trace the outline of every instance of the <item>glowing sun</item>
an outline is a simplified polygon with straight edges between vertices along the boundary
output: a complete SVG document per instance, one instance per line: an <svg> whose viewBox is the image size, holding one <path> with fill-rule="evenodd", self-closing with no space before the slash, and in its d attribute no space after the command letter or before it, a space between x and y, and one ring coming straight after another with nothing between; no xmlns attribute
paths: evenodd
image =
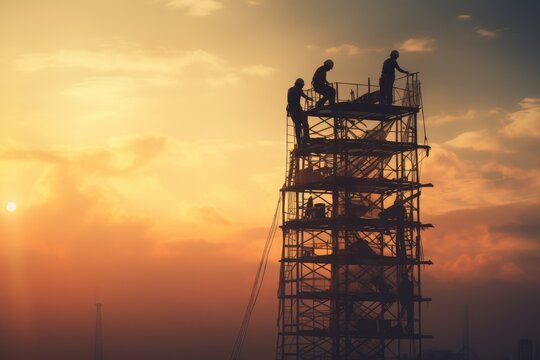
<svg viewBox="0 0 540 360"><path fill-rule="evenodd" d="M14 212L17 208L17 204L15 202L11 201L6 204L6 208L8 212Z"/></svg>

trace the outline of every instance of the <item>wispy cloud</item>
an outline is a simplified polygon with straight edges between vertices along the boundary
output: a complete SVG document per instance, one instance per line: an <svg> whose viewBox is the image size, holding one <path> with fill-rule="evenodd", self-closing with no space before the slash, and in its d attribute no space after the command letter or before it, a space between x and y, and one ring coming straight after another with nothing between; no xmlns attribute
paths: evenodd
<svg viewBox="0 0 540 360"><path fill-rule="evenodd" d="M472 16L467 14L461 14L455 17L459 20L466 21L473 19L472 18Z"/></svg>
<svg viewBox="0 0 540 360"><path fill-rule="evenodd" d="M138 88L139 84L137 81L130 77L111 76L109 77L93 77L76 84L62 92L62 94L71 97L81 100L103 103L109 103L116 104L119 100L128 96L133 96L132 91Z"/></svg>
<svg viewBox="0 0 540 360"><path fill-rule="evenodd" d="M434 217L435 229L426 233L426 253L430 253L438 268L436 275L445 278L460 278L467 281L481 279L500 279L517 282L531 281L537 283L537 275L540 269L536 257L528 254L537 254L540 249L540 245L535 241L539 234L535 219L539 214L540 208L538 204L528 205L517 203L500 206L489 206L476 209L457 211ZM456 227L457 222L462 226Z"/></svg>
<svg viewBox="0 0 540 360"><path fill-rule="evenodd" d="M510 151L504 148L495 136L494 136L485 130L480 130L476 131L464 132L453 139L446 142L445 144L455 148L475 150L476 151L482 151L498 153L509 153Z"/></svg>
<svg viewBox="0 0 540 360"><path fill-rule="evenodd" d="M187 15L197 17L210 15L214 11L224 8L224 5L220 1L214 0L166 0L165 2L167 6L187 10Z"/></svg>
<svg viewBox="0 0 540 360"><path fill-rule="evenodd" d="M254 65L242 68L240 71L242 73L249 76L260 77L267 77L275 73L276 69L272 67L260 64L256 64L258 65Z"/></svg>
<svg viewBox="0 0 540 360"><path fill-rule="evenodd" d="M252 5L260 5L261 3L260 1L254 0L248 0L247 3L247 4Z"/></svg>
<svg viewBox="0 0 540 360"><path fill-rule="evenodd" d="M336 54L340 53L348 55L356 55L360 53L361 51L359 47L355 45L351 44L342 44L340 45L328 48L325 51L326 54Z"/></svg>
<svg viewBox="0 0 540 360"><path fill-rule="evenodd" d="M442 125L444 124L458 122L458 121L473 120L476 118L477 114L476 110L469 110L462 114L444 114L432 116L428 118L427 122L431 125Z"/></svg>
<svg viewBox="0 0 540 360"><path fill-rule="evenodd" d="M230 73L218 76L210 76L206 79L206 83L209 85L214 86L225 86L234 85L238 83L239 83L240 79L237 75Z"/></svg>
<svg viewBox="0 0 540 360"><path fill-rule="evenodd" d="M476 30L477 35L483 38L490 39L495 39L499 37L501 33L502 30L500 29L491 30L482 28L480 28Z"/></svg>
<svg viewBox="0 0 540 360"><path fill-rule="evenodd" d="M108 147L76 148L35 148L15 146L0 148L0 162L5 161L38 162L68 169L71 173L76 172L82 176L88 176L92 174L111 176L126 175L131 176L148 164L167 152L167 138L161 135L153 134L148 134L136 137L117 138L111 141Z"/></svg>
<svg viewBox="0 0 540 360"><path fill-rule="evenodd" d="M48 68L84 68L97 71L114 71L147 72L177 74L181 72L190 65L201 64L217 67L226 67L225 61L219 57L203 50L186 51L184 52L172 51L158 55L149 54L141 50L107 50L63 49L56 52L42 53L31 53L22 55L14 61L16 66L20 71L30 72Z"/></svg>
<svg viewBox="0 0 540 360"><path fill-rule="evenodd" d="M401 51L408 52L430 52L434 51L435 47L435 39L430 37L424 37L420 38L412 38L405 40L401 46L399 47Z"/></svg>
<svg viewBox="0 0 540 360"><path fill-rule="evenodd" d="M206 71L201 73L206 78L209 85L234 84L238 83L242 76L251 76L266 77L275 72L275 68L262 64L249 65L242 68L233 67L224 59L216 55L203 50L181 51L170 50L157 53L151 53L136 47L129 48L112 50L107 48L96 50L74 49L63 49L55 52L43 53L30 53L19 56L15 61L15 65L18 70L25 72L33 72L51 68L65 69L70 68L84 69L96 73L105 73L108 79L123 77L122 84L125 84L129 76L138 76L139 80L138 85L160 86L169 85L175 83L179 75L184 75L190 66L203 66ZM88 90L88 81L84 87ZM104 82L102 76L100 83ZM116 81L116 87L120 82Z"/></svg>
<svg viewBox="0 0 540 360"><path fill-rule="evenodd" d="M521 100L519 104L520 109L514 112L510 112L508 115L508 122L500 131L502 135L511 138L540 138L540 98L526 98Z"/></svg>
<svg viewBox="0 0 540 360"><path fill-rule="evenodd" d="M386 50L383 48L362 48L356 45L352 44L345 43L340 45L335 46L325 49L325 53L329 55L340 54L351 56L368 53L375 52L380 52ZM307 45L308 49L314 48L313 46Z"/></svg>
<svg viewBox="0 0 540 360"><path fill-rule="evenodd" d="M424 163L423 180L437 185L437 195L433 197L427 192L427 205L432 213L443 213L459 209L467 209L515 203L537 203L540 198L540 170L521 168L511 161L508 166L495 161L486 162L485 158L477 159L466 149L470 149L470 138L486 140L486 134L481 133L463 136L453 144L432 144L432 151L428 160ZM483 152L485 148L498 150L496 142L485 145L475 145ZM507 156L511 158L522 158L524 154L517 152L508 152ZM451 145L463 145L464 151L458 153L454 150L458 147Z"/></svg>

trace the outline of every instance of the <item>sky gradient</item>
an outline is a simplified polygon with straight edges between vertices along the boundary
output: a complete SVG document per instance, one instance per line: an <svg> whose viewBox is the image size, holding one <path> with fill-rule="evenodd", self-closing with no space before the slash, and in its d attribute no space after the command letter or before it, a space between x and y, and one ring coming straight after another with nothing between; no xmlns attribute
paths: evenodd
<svg viewBox="0 0 540 360"><path fill-rule="evenodd" d="M336 62L329 81L362 82L378 79L382 63L392 49L401 50L400 67L420 72L428 136L432 150L422 167L422 180L436 185L423 193L423 220L436 226L425 233L424 253L436 263L424 273L424 294L433 298L425 313L425 330L436 337L425 344L426 348L461 348L464 306L469 303L472 346L481 359L515 357L517 338L527 337L540 341L540 174L539 3L535 1L334 0L162 0L26 1L4 0L0 2L0 256L0 357L7 360L72 359L92 359L95 301L103 302L105 352L107 359L217 359L229 356L285 173L285 94L296 78L302 77L309 83L314 70L328 57ZM276 337L278 264L280 240L278 236L271 254L269 271L246 344L245 358L272 359ZM17 202L17 211L10 213L3 209L9 201Z"/></svg>

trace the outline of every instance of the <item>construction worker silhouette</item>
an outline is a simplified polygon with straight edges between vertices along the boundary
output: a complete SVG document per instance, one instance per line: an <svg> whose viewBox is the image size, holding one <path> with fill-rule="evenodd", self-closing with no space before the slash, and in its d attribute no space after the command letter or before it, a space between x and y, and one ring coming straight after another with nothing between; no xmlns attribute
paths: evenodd
<svg viewBox="0 0 540 360"><path fill-rule="evenodd" d="M309 139L309 129L308 118L300 103L302 97L308 100L314 100L303 92L304 80L299 77L295 82L293 87L289 88L287 95L287 107L286 109L294 124L296 141L299 146L305 144Z"/></svg>
<svg viewBox="0 0 540 360"><path fill-rule="evenodd" d="M399 53L397 50L393 50L390 54L390 57L384 61L381 75L379 83L380 87L380 104L387 105L392 105L393 101L393 87L395 79L395 69L402 73L409 74L409 72L403 69L398 65L397 60L399 57Z"/></svg>
<svg viewBox="0 0 540 360"><path fill-rule="evenodd" d="M313 89L322 96L320 100L316 102L316 107L318 108L322 107L328 100L330 106L334 106L335 102L336 91L329 83L326 78L326 75L329 70L333 69L334 63L332 60L328 59L315 71L312 81Z"/></svg>

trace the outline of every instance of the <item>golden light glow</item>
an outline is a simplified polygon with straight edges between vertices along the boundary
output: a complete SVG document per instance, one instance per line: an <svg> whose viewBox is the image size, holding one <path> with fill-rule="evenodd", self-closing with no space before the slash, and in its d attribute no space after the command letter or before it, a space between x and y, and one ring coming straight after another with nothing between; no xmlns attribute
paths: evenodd
<svg viewBox="0 0 540 360"><path fill-rule="evenodd" d="M15 212L17 208L17 204L15 202L11 201L6 204L6 208L8 212Z"/></svg>

